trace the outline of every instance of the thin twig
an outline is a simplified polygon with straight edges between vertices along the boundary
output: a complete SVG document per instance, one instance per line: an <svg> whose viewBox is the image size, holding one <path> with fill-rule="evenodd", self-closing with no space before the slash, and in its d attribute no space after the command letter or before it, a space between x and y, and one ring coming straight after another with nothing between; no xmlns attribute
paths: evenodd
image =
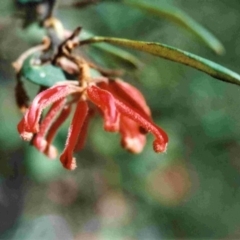
<svg viewBox="0 0 240 240"><path fill-rule="evenodd" d="M17 74L20 71L24 62L28 57L34 53L38 52L43 51L49 48L50 44L50 40L48 38L44 38L42 44L31 48L26 51L20 55L20 56L16 61L12 63L12 65L16 72Z"/></svg>

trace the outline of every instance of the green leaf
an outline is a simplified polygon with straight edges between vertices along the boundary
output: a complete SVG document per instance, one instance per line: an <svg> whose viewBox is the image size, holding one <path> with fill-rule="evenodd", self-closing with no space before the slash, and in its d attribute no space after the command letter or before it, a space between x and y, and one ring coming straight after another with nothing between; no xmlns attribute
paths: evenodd
<svg viewBox="0 0 240 240"><path fill-rule="evenodd" d="M137 58L128 52L121 49L117 47L112 46L108 44L103 44L94 46L101 50L111 54L119 58L132 66L136 68L138 68L143 65L142 64ZM84 30L82 30L80 35L81 39L93 37L94 35L88 31Z"/></svg>
<svg viewBox="0 0 240 240"><path fill-rule="evenodd" d="M210 32L205 28L180 9L165 1L160 1L161 3L161 7L153 5L154 4L147 4L140 1L132 0L123 0L123 3L130 5L139 9L145 11L150 14L153 15L166 18L180 25L188 30L198 37L200 39L210 48L218 54L223 54L225 51L224 47L220 41Z"/></svg>
<svg viewBox="0 0 240 240"><path fill-rule="evenodd" d="M187 65L204 72L210 75L215 78L225 82L228 82L233 84L240 85L240 75L218 64L206 59L188 52L163 44L152 42L137 41L125 39L105 37L92 37L94 38L87 39L81 42L82 45L86 44L95 43L105 42L135 49L141 51L149 53L172 61L181 63Z"/></svg>
<svg viewBox="0 0 240 240"><path fill-rule="evenodd" d="M18 3L23 4L36 3L40 3L44 1L42 0L17 0Z"/></svg>
<svg viewBox="0 0 240 240"><path fill-rule="evenodd" d="M32 55L25 60L23 66L21 70L21 76L30 81L39 85L50 87L56 83L60 81L64 81L67 79L66 78L61 68L55 66L51 64L47 64L41 65L34 64L35 56L36 55Z"/></svg>

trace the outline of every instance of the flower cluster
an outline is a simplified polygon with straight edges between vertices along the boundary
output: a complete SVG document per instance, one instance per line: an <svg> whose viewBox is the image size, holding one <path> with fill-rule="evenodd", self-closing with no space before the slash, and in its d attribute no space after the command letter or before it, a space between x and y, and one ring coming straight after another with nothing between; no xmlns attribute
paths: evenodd
<svg viewBox="0 0 240 240"><path fill-rule="evenodd" d="M23 140L29 141L41 152L51 158L57 158L57 151L52 143L57 132L60 127L68 117L73 109L74 111L73 117L68 132L65 148L60 157L60 161L65 168L72 170L76 167L76 162L73 154L83 148L86 138L89 120L97 113L103 116L105 131L114 132L119 132L121 136L121 144L124 148L133 153L137 153L141 152L146 142L146 134L149 132L153 134L155 138L153 145L154 152L165 152L167 147L168 137L166 133L152 121L151 113L142 94L134 87L118 78L114 78L110 76L114 71L105 70L88 61L77 55L73 55L72 51L79 43L75 41L81 29L77 28L72 34L68 34L68 38L59 46L56 54L52 61L64 71L78 79L77 81L60 81L51 87L41 92L35 97L30 106L24 104L26 110L25 114L18 125L18 131ZM35 50L46 51L51 45L47 40L43 45L29 50L21 56L14 64L19 77L21 67L27 56ZM22 90L22 85L17 84L21 87L18 95L20 106L25 102L26 97ZM91 68L96 70L101 74L97 77L91 77ZM46 114L42 113L45 108L49 108Z"/></svg>
<svg viewBox="0 0 240 240"><path fill-rule="evenodd" d="M33 145L41 152L45 154L50 158L57 158L57 153L56 148L51 144L59 128L69 115L72 108L76 105L74 114L69 129L65 148L60 157L61 162L65 168L72 170L76 167L76 162L73 153L83 148L86 136L89 119L93 116L93 112L100 112L104 120L104 131L117 132L121 133L121 142L122 146L133 153L137 153L141 152L145 144L147 132L151 132L155 137L153 144L154 151L158 152L162 152L166 151L168 139L167 134L159 127L153 123L149 109L142 94L135 88L129 84L119 79L112 80L102 77L98 78L94 78L85 82L85 86L79 86L77 81L72 81L60 82L52 87L39 93L35 98L18 125L18 130L22 138L27 141L32 140ZM42 119L42 110L50 106L48 111Z"/></svg>

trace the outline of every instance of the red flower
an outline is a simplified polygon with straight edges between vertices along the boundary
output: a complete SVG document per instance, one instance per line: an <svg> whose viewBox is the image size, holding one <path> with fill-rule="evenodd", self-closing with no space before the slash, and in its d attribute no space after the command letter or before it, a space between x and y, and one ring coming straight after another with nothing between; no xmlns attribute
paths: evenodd
<svg viewBox="0 0 240 240"><path fill-rule="evenodd" d="M158 152L162 152L166 151L168 140L167 134L159 127L153 123L149 109L142 94L135 88L127 83L120 80L109 80L103 77L99 77L83 83L87 86L79 86L77 82L69 81L60 83L38 94L33 101L31 105L18 125L18 130L22 138L27 141L32 140L33 145L40 151L47 155L50 159L57 157L57 149L51 144L54 138L58 129L68 116L75 103L76 105L74 115L69 129L65 148L60 157L61 162L65 168L72 170L76 167L76 162L73 153L83 148L87 132L88 122L97 108L103 116L104 120L104 130L112 132L119 132L121 135L121 143L124 148L134 153L138 153L142 151L146 141L146 133L151 132L155 137L153 144L154 151ZM42 118L42 110L49 106L51 106L46 115Z"/></svg>

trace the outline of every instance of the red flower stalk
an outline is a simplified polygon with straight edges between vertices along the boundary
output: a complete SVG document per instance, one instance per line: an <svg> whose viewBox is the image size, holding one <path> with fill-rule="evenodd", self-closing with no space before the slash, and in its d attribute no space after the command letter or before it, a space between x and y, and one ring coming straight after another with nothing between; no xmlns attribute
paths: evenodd
<svg viewBox="0 0 240 240"><path fill-rule="evenodd" d="M153 123L150 111L141 93L135 88L129 84L120 80L111 80L101 77L102 78L85 79L79 87L78 82L68 81L62 82L38 94L35 98L18 125L18 130L22 138L27 141L32 140L33 145L40 151L47 155L50 158L56 158L57 152L52 142L59 128L69 115L73 105L77 104L74 115L69 129L65 148L60 157L61 162L65 168L72 170L76 167L76 162L73 153L83 148L87 132L88 124L93 112L97 108L103 116L104 122L104 130L112 132L119 132L121 135L121 142L122 146L131 152L138 153L142 151L146 141L146 133L149 132L154 135L153 149L157 152L165 152L167 147L168 137L166 133L159 127ZM46 115L41 119L42 112L47 106L51 106ZM90 102L97 106L94 108Z"/></svg>

